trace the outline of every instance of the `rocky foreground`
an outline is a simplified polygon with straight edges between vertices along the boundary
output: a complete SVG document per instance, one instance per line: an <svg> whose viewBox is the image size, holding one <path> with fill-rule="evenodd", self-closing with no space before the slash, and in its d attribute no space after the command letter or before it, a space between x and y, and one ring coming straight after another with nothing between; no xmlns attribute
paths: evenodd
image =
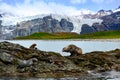
<svg viewBox="0 0 120 80"><path fill-rule="evenodd" d="M105 52L100 51L96 51L89 53L83 54L79 56L63 56L58 53L52 52L48 52L35 49L32 49L26 48L18 44L14 44L9 42L4 41L6 42L0 42L0 76L5 76L17 77L15 76L22 77L60 77L77 76L84 76L90 73L88 72L91 71L98 73L97 72L101 73L100 72L110 71L113 70L120 71L120 49L113 50Z"/></svg>

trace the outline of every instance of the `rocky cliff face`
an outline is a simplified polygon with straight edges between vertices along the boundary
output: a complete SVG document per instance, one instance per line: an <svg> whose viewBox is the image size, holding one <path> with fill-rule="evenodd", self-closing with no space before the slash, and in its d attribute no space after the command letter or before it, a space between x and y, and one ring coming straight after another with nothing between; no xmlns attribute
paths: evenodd
<svg viewBox="0 0 120 80"><path fill-rule="evenodd" d="M0 19L2 17L1 13L0 15Z"/></svg>
<svg viewBox="0 0 120 80"><path fill-rule="evenodd" d="M91 26L90 26L86 24L82 25L81 31L82 30L80 34L83 34L96 32L103 31L108 31L109 29L110 28L102 24L96 23L95 23Z"/></svg>
<svg viewBox="0 0 120 80"><path fill-rule="evenodd" d="M103 21L101 24L95 23L91 26L86 25L82 25L81 32L81 34L89 33L101 31L115 30L120 30L120 12L115 12L117 13L113 13L113 14L101 17L101 18Z"/></svg>
<svg viewBox="0 0 120 80"><path fill-rule="evenodd" d="M103 21L102 24L108 27L110 31L111 30L120 30L120 11L118 12L117 12L113 14L100 18L104 20Z"/></svg>
<svg viewBox="0 0 120 80"><path fill-rule="evenodd" d="M22 22L20 23L15 26L16 29L12 32L14 36L14 37L19 36L26 36L36 32L47 32L51 33L56 32L69 32L73 30L73 24L65 19L62 19L59 21L53 18L51 17L53 16L46 16L46 17L35 19L27 21Z"/></svg>

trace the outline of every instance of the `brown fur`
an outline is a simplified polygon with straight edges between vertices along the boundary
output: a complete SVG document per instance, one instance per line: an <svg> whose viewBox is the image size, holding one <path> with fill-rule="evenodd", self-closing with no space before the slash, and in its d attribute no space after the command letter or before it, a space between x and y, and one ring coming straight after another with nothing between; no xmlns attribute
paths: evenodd
<svg viewBox="0 0 120 80"><path fill-rule="evenodd" d="M33 44L28 48L31 49L36 49L37 44L33 43L35 44Z"/></svg>
<svg viewBox="0 0 120 80"><path fill-rule="evenodd" d="M65 46L62 51L65 52L70 52L72 54L69 56L78 56L82 55L82 49L72 44L70 46L69 44L66 48Z"/></svg>

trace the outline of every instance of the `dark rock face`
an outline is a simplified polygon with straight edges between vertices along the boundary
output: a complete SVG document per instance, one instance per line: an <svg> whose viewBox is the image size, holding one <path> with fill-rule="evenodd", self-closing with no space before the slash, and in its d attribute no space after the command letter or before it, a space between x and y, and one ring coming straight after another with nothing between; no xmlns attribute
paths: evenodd
<svg viewBox="0 0 120 80"><path fill-rule="evenodd" d="M95 29L92 27L86 24L82 25L82 26L80 34L90 33L95 32Z"/></svg>
<svg viewBox="0 0 120 80"><path fill-rule="evenodd" d="M104 15L108 13L111 14L114 12L111 10L102 10L104 9L100 10L96 13L103 14L104 14Z"/></svg>
<svg viewBox="0 0 120 80"><path fill-rule="evenodd" d="M110 28L102 24L96 23L95 23L91 26L90 26L86 24L82 25L81 32L80 34L92 33L95 32L104 31L108 31L109 29Z"/></svg>
<svg viewBox="0 0 120 80"><path fill-rule="evenodd" d="M66 19L61 19L60 24L63 30L66 30L64 31L69 32L73 30L73 25L70 21L69 23ZM69 28L66 28L67 25Z"/></svg>
<svg viewBox="0 0 120 80"><path fill-rule="evenodd" d="M56 32L69 32L73 30L73 24L65 19L61 19L61 21L59 21L55 19L52 18L52 16L47 16L45 17L36 19L24 22L22 22L19 24L18 24L15 26L16 28L13 32L14 37L19 36L26 36L36 32L47 32L51 33Z"/></svg>
<svg viewBox="0 0 120 80"><path fill-rule="evenodd" d="M2 24L1 26L2 22L0 19L0 34L2 34Z"/></svg>
<svg viewBox="0 0 120 80"><path fill-rule="evenodd" d="M102 31L117 30L120 30L120 12L115 12L117 13L114 13L110 15L101 17L101 18L103 21L101 24L95 23L91 26L85 25L87 24L83 25L82 24L81 33L82 34L95 32Z"/></svg>
<svg viewBox="0 0 120 80"><path fill-rule="evenodd" d="M0 19L2 16L2 14L0 14Z"/></svg>
<svg viewBox="0 0 120 80"><path fill-rule="evenodd" d="M103 17L100 19L104 19L103 20L102 24L106 25L109 29L110 30L120 30L120 26L119 28L120 24L120 12L116 12L116 13Z"/></svg>
<svg viewBox="0 0 120 80"><path fill-rule="evenodd" d="M3 26L2 24L2 20L0 20L0 39L2 40L7 39L5 40L9 39L9 40L13 38L11 33L5 33L4 30L7 26ZM8 29L11 30L11 28ZM3 34L3 32L4 32L4 33Z"/></svg>
<svg viewBox="0 0 120 80"><path fill-rule="evenodd" d="M62 56L58 53L53 52L49 52L38 50L26 48L18 44L15 44L11 43L4 41L6 42L0 42L0 76L10 76L31 77L56 77L81 76L89 74L86 72L89 70L91 70L95 72L102 72L109 71L114 69L115 70L120 71L120 49L113 50L105 52L99 51L95 51L90 53L84 54L83 54L80 56L65 56L67 57Z"/></svg>

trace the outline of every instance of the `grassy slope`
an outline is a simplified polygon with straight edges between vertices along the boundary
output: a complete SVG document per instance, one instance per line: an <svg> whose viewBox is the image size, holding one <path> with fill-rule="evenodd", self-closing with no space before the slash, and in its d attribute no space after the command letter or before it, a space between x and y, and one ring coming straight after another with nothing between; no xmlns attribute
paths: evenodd
<svg viewBox="0 0 120 80"><path fill-rule="evenodd" d="M104 32L99 32L88 34L84 34L80 35L75 33L69 33L65 32L57 33L47 33L45 32L35 33L29 36L20 37L14 38L17 39L109 39L120 38L120 31L106 31Z"/></svg>
<svg viewBox="0 0 120 80"><path fill-rule="evenodd" d="M99 32L88 34L81 35L81 38L90 39L109 39L120 38L120 30L116 31L109 31Z"/></svg>

